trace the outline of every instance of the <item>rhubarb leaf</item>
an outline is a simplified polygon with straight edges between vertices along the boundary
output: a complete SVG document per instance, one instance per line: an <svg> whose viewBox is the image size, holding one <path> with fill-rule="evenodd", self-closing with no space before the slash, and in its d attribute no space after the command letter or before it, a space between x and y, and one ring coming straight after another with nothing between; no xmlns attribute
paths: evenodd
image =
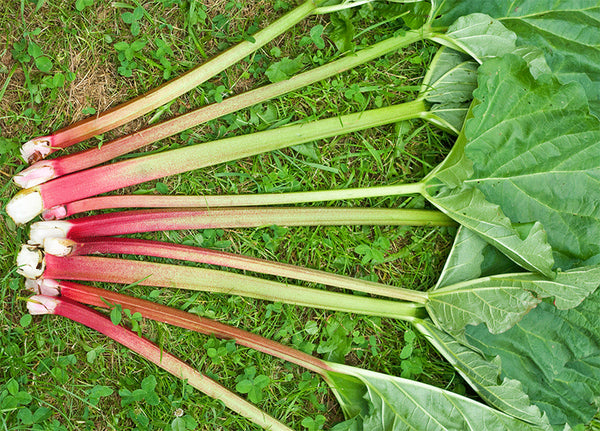
<svg viewBox="0 0 600 431"><path fill-rule="evenodd" d="M537 406L533 405L518 380L500 377L501 370L500 361L494 359L488 360L472 349L460 343L450 335L440 330L429 320L423 320L415 323L415 327L429 340L436 349L459 373L480 396L490 405L508 414L524 421L539 425L544 428L549 428L549 422L546 414L541 412Z"/></svg>
<svg viewBox="0 0 600 431"><path fill-rule="evenodd" d="M426 115L427 119L438 126L458 134L463 125L477 82L477 63L465 54L442 46L434 57L421 86L420 96L433 105Z"/></svg>
<svg viewBox="0 0 600 431"><path fill-rule="evenodd" d="M473 174L466 180L465 185L475 188L484 194L487 201L499 205L513 223L523 226L542 224L548 236L548 242L553 247L556 265L563 269L581 266L600 256L600 189L598 185L600 178L600 121L590 114L586 96L581 86L575 83L562 85L554 79L536 80L531 76L527 63L515 56L500 60L492 59L481 67L479 86L474 95L481 103L473 108L473 119L466 124L464 132L468 142L465 148L466 157L473 162Z"/></svg>
<svg viewBox="0 0 600 431"><path fill-rule="evenodd" d="M598 411L600 396L600 343L598 337L600 330L600 319L598 313L600 306L600 292L596 291L577 308L569 310L559 310L550 304L544 302L524 317L522 321L505 333L496 335L490 334L483 325L467 328L466 336L470 344L484 353L488 360L497 356L501 359L503 377L521 380L524 389L529 395L531 400L547 413L551 424L562 427L565 422L573 426L582 423L588 423Z"/></svg>
<svg viewBox="0 0 600 431"><path fill-rule="evenodd" d="M528 0L517 3L511 0L490 1L470 0L447 0L442 3L434 25L447 26L464 15L476 12L486 14L499 20L506 28L518 34L517 46L532 45L542 50L545 54L546 61L561 83L578 82L583 86L589 99L592 112L595 116L600 116L600 31L600 2L596 1L563 0L559 2Z"/></svg>
<svg viewBox="0 0 600 431"><path fill-rule="evenodd" d="M472 429L477 430L540 430L544 428L524 422L473 400L439 388L414 381L338 364L330 364L333 371L328 371L327 376L335 388L334 391L347 417L352 419L336 426L334 430L401 430L412 429L425 431L454 430Z"/></svg>
<svg viewBox="0 0 600 431"><path fill-rule="evenodd" d="M456 235L453 245L437 283L434 289L490 275L519 272L520 268L497 249L491 246L476 234L468 229L461 226Z"/></svg>
<svg viewBox="0 0 600 431"><path fill-rule="evenodd" d="M510 55L502 58L487 60L479 69L479 85L474 94L476 101L463 130L448 158L425 179L425 196L440 209L499 249L522 267L550 276L554 259L558 268L571 268L593 263L600 250L600 209L596 203L600 200L600 190L596 187L600 173L600 122L589 113L585 94L578 84L561 85L557 80L546 76L534 79L526 62L518 57Z"/></svg>
<svg viewBox="0 0 600 431"><path fill-rule="evenodd" d="M597 384L600 379L600 347L597 335L600 331L600 320L597 312L600 307L600 291L596 290L576 308L565 311L543 301L511 329L501 334L493 335L483 325L466 327L466 335L469 345L465 346L427 322L417 323L417 327L466 380L487 402L503 411L529 421L534 421L515 413L510 406L521 397L517 393L522 392L547 415L555 428L562 428L566 422L575 425L581 422L587 423L597 411L600 389ZM506 258L496 252L493 247L461 228L458 234L438 286L446 286L445 280L460 282L490 271L500 271L508 263ZM503 383L498 386L501 377ZM527 404L524 397L523 406Z"/></svg>
<svg viewBox="0 0 600 431"><path fill-rule="evenodd" d="M449 48L441 47L434 57L423 80L421 92L421 96L431 103L455 103L471 101L473 96L473 92L477 85L477 70L478 64L467 55Z"/></svg>
<svg viewBox="0 0 600 431"><path fill-rule="evenodd" d="M486 324L490 332L499 333L508 330L541 301L542 298L553 297L555 306L560 309L567 309L576 307L600 285L600 266L595 266L559 272L553 280L532 273L518 273L490 276L439 288L429 292L426 307L430 316L438 327L459 336L467 325Z"/></svg>
<svg viewBox="0 0 600 431"><path fill-rule="evenodd" d="M461 16L449 26L447 31L443 34L432 38L436 42L454 49L465 52L478 62L481 63L484 59L502 55L506 53L513 52L516 46L517 35L512 31L507 29L500 21L493 19L488 15L480 13L473 13L467 15Z"/></svg>

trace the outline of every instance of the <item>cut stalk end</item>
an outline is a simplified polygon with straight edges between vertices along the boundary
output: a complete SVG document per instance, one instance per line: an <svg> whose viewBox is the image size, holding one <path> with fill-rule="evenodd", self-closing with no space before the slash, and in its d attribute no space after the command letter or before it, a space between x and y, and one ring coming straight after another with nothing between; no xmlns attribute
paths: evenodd
<svg viewBox="0 0 600 431"><path fill-rule="evenodd" d="M23 144L20 151L23 158L27 163L33 163L39 160L43 159L52 152L53 136L44 136L42 137L35 138Z"/></svg>
<svg viewBox="0 0 600 431"><path fill-rule="evenodd" d="M30 230L30 238L27 244L40 246L44 244L45 240L49 238L66 238L69 231L72 225L69 221L43 221L41 222L32 223Z"/></svg>
<svg viewBox="0 0 600 431"><path fill-rule="evenodd" d="M55 298L42 295L35 295L28 299L27 306L28 312L33 315L54 314L57 306L58 302Z"/></svg>
<svg viewBox="0 0 600 431"><path fill-rule="evenodd" d="M40 191L36 187L25 189L20 191L10 200L6 206L6 211L16 224L25 224L41 213L43 209L43 203Z"/></svg>
<svg viewBox="0 0 600 431"><path fill-rule="evenodd" d="M49 296L56 296L60 295L60 285L57 281L52 279L41 278L39 279L25 279L25 288L33 293L38 294Z"/></svg>
<svg viewBox="0 0 600 431"><path fill-rule="evenodd" d="M34 246L28 245L23 245L17 257L17 272L27 278L34 279L39 278L43 273L45 268L44 257L40 249Z"/></svg>
<svg viewBox="0 0 600 431"><path fill-rule="evenodd" d="M42 214L42 218L45 220L60 220L66 217L67 217L67 209L65 205L58 205L56 206L51 208L43 211Z"/></svg>
<svg viewBox="0 0 600 431"><path fill-rule="evenodd" d="M20 172L13 177L15 183L22 188L27 189L44 183L56 177L52 161L47 161L39 161Z"/></svg>
<svg viewBox="0 0 600 431"><path fill-rule="evenodd" d="M64 238L49 237L49 238L44 239L43 246L45 252L52 255L56 256L63 257L67 256L71 254L76 243L70 239Z"/></svg>

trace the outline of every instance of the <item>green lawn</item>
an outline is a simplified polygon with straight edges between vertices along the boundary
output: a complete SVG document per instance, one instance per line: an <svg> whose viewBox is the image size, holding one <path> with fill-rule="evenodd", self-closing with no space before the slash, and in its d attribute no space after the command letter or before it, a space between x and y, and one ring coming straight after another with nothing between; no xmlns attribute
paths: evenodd
<svg viewBox="0 0 600 431"><path fill-rule="evenodd" d="M25 166L17 153L20 144L137 96L230 47L296 5L291 1L180 0L105 2L98 0L5 2L0 10L0 168L2 209L18 189L9 178ZM249 422L115 343L79 325L55 316L27 318L22 278L15 273L15 256L29 234L27 226L16 227L2 210L0 249L1 280L0 291L0 429L102 430L157 429L255 429ZM453 139L417 120L253 157L134 187L138 193L221 194L314 190L417 181L445 156ZM128 293L229 323L330 360L411 378L464 394L466 388L451 368L404 322L312 310L223 295L132 287ZM235 229L144 234L139 237L210 247L422 290L435 284L455 232L448 228L342 227L294 228L273 226L254 229ZM159 150L262 130L278 125L338 115L414 99L424 67L437 48L418 43L405 50L268 103L250 108L152 145L148 150ZM144 320L143 334L232 390L252 388L247 398L294 429L325 429L343 418L337 403L321 378L297 367L234 344ZM285 57L300 60L306 70L341 55L328 36L333 26L329 17L311 17L230 70L164 107L115 131L81 144L74 149L98 145L143 126L270 82L265 70ZM401 27L400 19L375 26L368 18L355 20L357 47L388 37ZM424 208L424 199L388 197L331 205ZM122 286L104 286L121 291Z"/></svg>

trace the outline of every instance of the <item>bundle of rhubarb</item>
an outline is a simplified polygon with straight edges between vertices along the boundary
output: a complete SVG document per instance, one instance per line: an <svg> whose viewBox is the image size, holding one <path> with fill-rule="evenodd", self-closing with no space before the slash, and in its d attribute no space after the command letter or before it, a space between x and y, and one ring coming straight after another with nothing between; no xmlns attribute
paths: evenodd
<svg viewBox="0 0 600 431"><path fill-rule="evenodd" d="M20 156L31 165L17 172L13 181L22 188L5 207L15 224L28 225L30 235L16 257L16 270L35 294L26 303L31 314L57 314L89 327L135 352L263 429L320 429L326 424L336 430L411 429L550 430L590 423L598 412L600 368L600 206L600 84L600 2L518 2L349 0L325 1L308 0L227 50L161 86L116 107L24 144ZM338 414L303 417L303 406L264 393L277 378L236 357L237 384L217 381L218 356L236 351L234 346L208 352L214 366L204 373L197 346L184 344L181 360L169 351L176 340L147 332L144 318L182 329L228 340L320 375L338 404ZM248 69L260 70L260 51L313 15L321 20L298 43L315 51L312 69L288 55L261 72L272 82L224 98L217 86L212 103L78 152L71 147L158 109L158 117L179 97L245 61ZM387 88L352 82L352 70L401 76L406 73L393 59L406 58L422 42L431 58L412 57L420 84L392 81ZM256 321L250 332L184 310L207 313L213 300L233 308L220 317L238 324ZM301 392L312 379L288 364L288 382ZM443 259L435 249L449 234L456 235L440 273L432 263ZM453 143L442 160L431 158L431 146L442 139ZM452 370L463 380L441 388L436 374ZM400 353L386 355L381 339L403 340ZM302 101L321 93L312 113L302 118ZM147 300L184 297L181 310ZM169 193L199 181L214 181L195 187L196 194ZM286 314L295 315L299 328L277 327ZM150 421L134 413L127 418L142 429ZM349 247L350 236L363 234L371 241ZM412 139L424 142L420 154L406 150ZM192 426L202 414L194 413L176 426ZM317 109L334 96L337 112ZM417 267L413 276L401 275L406 261ZM326 45L339 49L333 59L323 58ZM202 139L196 131L206 124L213 139ZM432 349L428 365L414 352ZM392 245L386 234L404 247L386 256ZM400 165L395 159L418 165L418 172L406 175L411 165ZM438 279L416 276L425 267ZM164 147L148 146L174 136ZM278 172L265 170L267 156ZM291 93L274 106L269 101Z"/></svg>

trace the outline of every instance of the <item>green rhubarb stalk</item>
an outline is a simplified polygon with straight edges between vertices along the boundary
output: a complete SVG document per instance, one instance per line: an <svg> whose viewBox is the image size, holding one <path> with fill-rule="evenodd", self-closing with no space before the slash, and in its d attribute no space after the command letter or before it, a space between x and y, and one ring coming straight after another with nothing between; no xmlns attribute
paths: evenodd
<svg viewBox="0 0 600 431"><path fill-rule="evenodd" d="M136 283L140 285L195 290L244 296L252 298L309 307L413 321L415 318L423 316L424 309L422 304L363 297L282 283L225 271L177 265L93 256L83 256L61 257L46 254L43 265L37 262L29 268L22 266L18 272L30 278L44 278L64 280L99 281L126 284ZM426 300L426 293L410 291L411 298L422 294L422 301ZM40 266L45 268L39 272Z"/></svg>
<svg viewBox="0 0 600 431"><path fill-rule="evenodd" d="M344 2L333 9L318 7L319 0L308 0L267 27L253 35L249 39L238 44L205 63L149 92L109 110L98 116L90 117L58 131L52 135L36 138L24 144L21 152L24 159L30 162L36 161L59 149L64 148L124 124L150 111L187 92L246 57L277 37L305 18L313 14L329 13L330 10L339 10L361 5L366 1L354 1Z"/></svg>
<svg viewBox="0 0 600 431"><path fill-rule="evenodd" d="M65 175L97 165L152 143L211 120L282 95L335 75L424 38L424 31L410 31L401 35L390 38L359 51L348 55L340 59L292 77L286 80L270 84L226 99L219 103L209 105L104 144L100 147L90 149L49 160L41 160L20 172L12 179L23 188L29 188L57 177Z"/></svg>
<svg viewBox="0 0 600 431"><path fill-rule="evenodd" d="M66 203L159 178L287 147L379 126L413 118L419 118L428 115L426 102L421 99L406 103L302 124L283 127L256 133L199 144L89 169L61 177L40 185L20 191L7 205L7 213L18 223L26 223L45 210Z"/></svg>
<svg viewBox="0 0 600 431"><path fill-rule="evenodd" d="M28 309L31 314L53 314L65 317L97 331L130 349L175 376L183 380L205 394L224 403L227 407L265 429L272 430L291 431L291 429L208 377L202 374L162 348L124 327L115 325L105 316L83 305L65 298L35 295L28 300Z"/></svg>
<svg viewBox="0 0 600 431"><path fill-rule="evenodd" d="M62 238L48 238L44 243L44 252L57 256L76 256L105 254L122 255L141 255L215 265L289 278L372 294L385 297L420 303L425 302L422 293L389 285L363 280L299 266L239 255L222 251L184 245L130 238L99 237L85 239L78 242Z"/></svg>

